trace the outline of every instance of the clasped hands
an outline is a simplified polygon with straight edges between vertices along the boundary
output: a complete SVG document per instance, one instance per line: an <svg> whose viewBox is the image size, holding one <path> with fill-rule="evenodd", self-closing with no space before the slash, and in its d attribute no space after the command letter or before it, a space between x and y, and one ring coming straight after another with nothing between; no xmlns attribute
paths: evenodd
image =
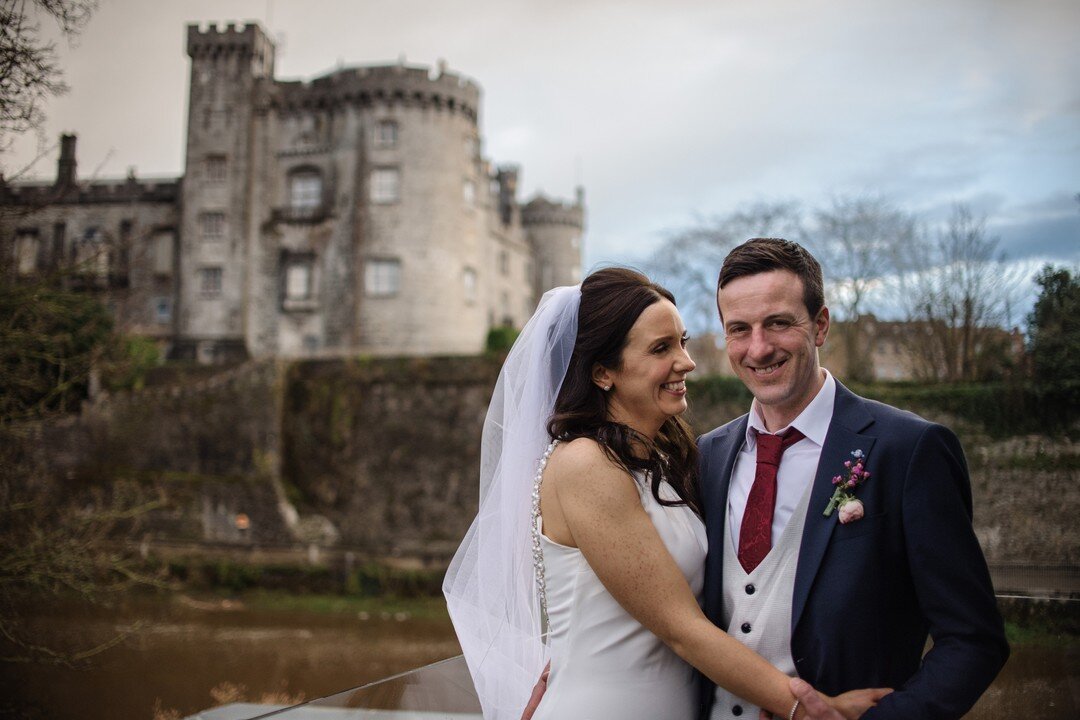
<svg viewBox="0 0 1080 720"><path fill-rule="evenodd" d="M828 699L817 692L810 684L799 678L791 678L790 689L799 702L798 711L794 717L804 720L856 720L893 690L888 688L877 688L853 690ZM773 715L762 709L759 714L759 720L788 720Z"/></svg>

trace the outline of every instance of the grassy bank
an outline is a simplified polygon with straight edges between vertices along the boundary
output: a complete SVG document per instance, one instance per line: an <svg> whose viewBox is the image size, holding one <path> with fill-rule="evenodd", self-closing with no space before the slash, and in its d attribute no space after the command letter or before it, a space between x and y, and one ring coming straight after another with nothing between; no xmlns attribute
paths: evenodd
<svg viewBox="0 0 1080 720"><path fill-rule="evenodd" d="M240 594L235 598L254 610L310 613L315 614L356 616L360 619L389 620L421 619L426 620L449 620L445 603L441 596L402 598L388 596L376 597L360 597L340 595L308 594L295 594L277 591L251 590Z"/></svg>

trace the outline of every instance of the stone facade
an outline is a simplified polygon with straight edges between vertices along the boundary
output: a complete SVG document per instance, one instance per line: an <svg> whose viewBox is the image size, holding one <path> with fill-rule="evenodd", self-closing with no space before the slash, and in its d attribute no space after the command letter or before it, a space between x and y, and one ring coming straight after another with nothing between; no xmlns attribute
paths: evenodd
<svg viewBox="0 0 1080 720"><path fill-rule="evenodd" d="M211 362L243 355L301 357L348 354L472 354L482 350L488 330L499 325L523 326L545 289L580 280L584 201L581 189L572 203L538 197L525 204L517 200L518 168L493 166L483 156L478 121L482 91L474 82L445 70L403 65L344 68L309 81L281 81L274 78L274 45L258 26L187 27L187 52L191 59L184 177L162 183L76 181L74 136L65 136L56 185L0 184L0 242L10 274L33 274L50 265L54 246L63 258L95 227L105 251L92 264L110 278L121 249L130 268L126 286L97 282L125 327L169 340L173 356ZM172 237L173 256L168 276L145 269L164 267L164 235ZM53 227L67 226L58 240Z"/></svg>

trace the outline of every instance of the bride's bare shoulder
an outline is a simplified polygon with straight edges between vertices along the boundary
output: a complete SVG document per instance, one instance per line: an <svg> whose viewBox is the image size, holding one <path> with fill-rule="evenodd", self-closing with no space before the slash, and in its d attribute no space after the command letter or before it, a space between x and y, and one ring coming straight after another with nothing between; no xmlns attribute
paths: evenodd
<svg viewBox="0 0 1080 720"><path fill-rule="evenodd" d="M578 438L571 441L560 443L553 452L549 460L545 474L545 482L552 481L559 487L575 486L584 483L594 487L611 483L620 486L625 486L626 480L630 478L629 473L609 456L596 440L589 438Z"/></svg>

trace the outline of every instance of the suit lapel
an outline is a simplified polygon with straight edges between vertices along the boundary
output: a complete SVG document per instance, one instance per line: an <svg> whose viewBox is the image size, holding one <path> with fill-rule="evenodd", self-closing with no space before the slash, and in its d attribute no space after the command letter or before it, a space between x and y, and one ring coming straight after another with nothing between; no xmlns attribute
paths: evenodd
<svg viewBox="0 0 1080 720"><path fill-rule="evenodd" d="M709 455L706 459L706 474L702 479L704 490L703 506L706 519L706 527L709 540L709 550L706 561L705 613L713 623L722 627L722 593L724 548L729 486L734 464L745 438L748 416L744 416L730 425L726 433L712 439L710 445L702 450Z"/></svg>
<svg viewBox="0 0 1080 720"><path fill-rule="evenodd" d="M861 434L874 420L864 406L864 401L837 382L833 416L820 457L813 484L803 531L794 584L792 612L792 631L793 635L803 612L810 591L837 522L838 512L826 517L822 514L834 491L831 479L842 472L844 461L851 459L851 452L858 448L868 455L876 438Z"/></svg>

